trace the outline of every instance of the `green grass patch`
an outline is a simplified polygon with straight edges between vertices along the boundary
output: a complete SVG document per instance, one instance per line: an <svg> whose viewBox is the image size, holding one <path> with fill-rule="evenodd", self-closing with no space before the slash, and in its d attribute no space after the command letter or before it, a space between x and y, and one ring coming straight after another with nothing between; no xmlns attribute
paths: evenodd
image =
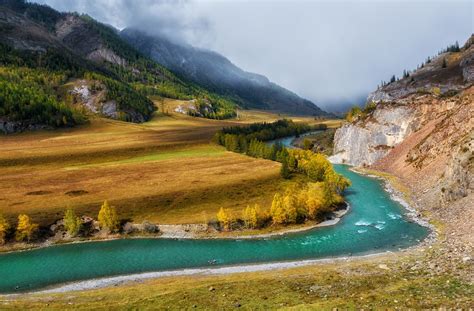
<svg viewBox="0 0 474 311"><path fill-rule="evenodd" d="M192 149L184 149L163 152L144 155L116 161L109 161L100 163L88 164L70 166L63 168L66 170L76 170L80 169L89 168L109 166L114 166L128 164L132 164L150 162L155 162L168 160L175 159L185 158L206 157L214 157L222 155L226 152L224 148L217 146L210 145L208 146L193 147Z"/></svg>

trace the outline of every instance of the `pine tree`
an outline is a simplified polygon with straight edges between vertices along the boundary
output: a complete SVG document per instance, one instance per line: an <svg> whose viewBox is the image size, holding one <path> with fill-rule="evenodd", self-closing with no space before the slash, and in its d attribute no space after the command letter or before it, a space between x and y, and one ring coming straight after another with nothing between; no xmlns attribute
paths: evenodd
<svg viewBox="0 0 474 311"><path fill-rule="evenodd" d="M217 214L217 219L221 227L225 230L230 230L232 222L232 220L230 214L227 210L222 207L221 208Z"/></svg>
<svg viewBox="0 0 474 311"><path fill-rule="evenodd" d="M297 203L294 195L292 194L287 194L284 198L282 204L285 217L285 223L296 223L298 217L297 208Z"/></svg>
<svg viewBox="0 0 474 311"><path fill-rule="evenodd" d="M283 206L283 199L279 193L276 193L273 199L271 208L270 213L272 220L274 224L281 224L285 223L286 219L286 218Z"/></svg>
<svg viewBox="0 0 474 311"><path fill-rule="evenodd" d="M120 225L120 223L115 208L110 206L109 205L107 200L105 200L99 212L98 216L98 220L101 228L109 230L110 232L114 232L118 230Z"/></svg>
<svg viewBox="0 0 474 311"><path fill-rule="evenodd" d="M6 236L10 227L10 225L4 216L0 214L0 245L3 245L6 241Z"/></svg>
<svg viewBox="0 0 474 311"><path fill-rule="evenodd" d="M258 225L258 210L259 208L257 204L253 207L247 206L243 213L243 218L245 225L246 228L256 228Z"/></svg>
<svg viewBox="0 0 474 311"><path fill-rule="evenodd" d="M39 226L37 224L33 224L29 216L24 214L20 214L18 217L18 223L16 231L16 240L19 241L24 241L25 239L29 242L37 231L38 231Z"/></svg>
<svg viewBox="0 0 474 311"><path fill-rule="evenodd" d="M308 216L311 219L316 219L318 215L322 210L324 202L323 193L321 188L316 185L318 184L311 184L305 194L306 194L305 200Z"/></svg>
<svg viewBox="0 0 474 311"><path fill-rule="evenodd" d="M288 161L286 157L284 158L283 159L281 164L280 173L281 177L283 177L285 179L289 179L291 176L290 171L288 167Z"/></svg>
<svg viewBox="0 0 474 311"><path fill-rule="evenodd" d="M66 230L71 237L76 237L79 232L81 228L82 224L80 217L76 217L76 216L73 209L72 208L68 208L65 213L64 218L64 225L66 229Z"/></svg>
<svg viewBox="0 0 474 311"><path fill-rule="evenodd" d="M291 172L292 171L296 171L296 170L298 166L298 161L294 155L292 154L290 154L288 158L288 166Z"/></svg>

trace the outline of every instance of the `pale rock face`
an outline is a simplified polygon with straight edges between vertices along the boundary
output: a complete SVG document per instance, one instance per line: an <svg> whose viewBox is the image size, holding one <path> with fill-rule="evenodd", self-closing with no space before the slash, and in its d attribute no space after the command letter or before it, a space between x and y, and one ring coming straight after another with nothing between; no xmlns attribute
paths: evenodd
<svg viewBox="0 0 474 311"><path fill-rule="evenodd" d="M114 119L118 119L118 115L117 104L115 101L111 100L104 103L103 102L102 109L102 114L106 116L107 117Z"/></svg>
<svg viewBox="0 0 474 311"><path fill-rule="evenodd" d="M377 103L383 101L387 102L392 100L394 98L387 93L381 90L376 90L368 95L367 102L373 102Z"/></svg>
<svg viewBox="0 0 474 311"><path fill-rule="evenodd" d="M401 142L408 135L412 132L414 118L414 111L410 108L406 106L392 107L389 106L376 109L371 118L367 121L354 124L347 124L336 131L334 142L334 155L330 157L330 161L334 163L343 163L358 166L370 165L387 154L391 149Z"/></svg>
<svg viewBox="0 0 474 311"><path fill-rule="evenodd" d="M103 47L100 48L90 53L87 57L89 59L93 61L106 61L122 66L126 66L127 64L125 60L117 55L111 50Z"/></svg>
<svg viewBox="0 0 474 311"><path fill-rule="evenodd" d="M73 94L79 95L82 101L84 106L89 110L94 113L98 112L97 106L96 108L95 98L91 93L89 89L89 87L86 81L82 80L78 86L75 86L71 92Z"/></svg>
<svg viewBox="0 0 474 311"><path fill-rule="evenodd" d="M469 82L474 82L474 53L467 57L469 58L464 59L461 63L463 77L466 82L471 83Z"/></svg>
<svg viewBox="0 0 474 311"><path fill-rule="evenodd" d="M472 158L474 153L474 132L471 131L470 135L454 150L448 162L444 175L444 179L442 182L442 201L446 203L466 196L470 193L474 191L474 163Z"/></svg>

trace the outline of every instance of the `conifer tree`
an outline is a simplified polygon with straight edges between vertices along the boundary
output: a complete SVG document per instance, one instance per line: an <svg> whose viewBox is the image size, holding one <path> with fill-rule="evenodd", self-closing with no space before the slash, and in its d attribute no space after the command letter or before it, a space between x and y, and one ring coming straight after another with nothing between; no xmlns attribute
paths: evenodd
<svg viewBox="0 0 474 311"><path fill-rule="evenodd" d="M324 202L323 193L322 189L315 184L309 186L308 189L305 194L306 194L305 202L306 204L308 218L312 219L316 219L319 213L322 211Z"/></svg>
<svg viewBox="0 0 474 311"><path fill-rule="evenodd" d="M120 224L117 213L114 207L112 207L109 205L107 200L105 200L99 212L98 216L98 220L101 228L109 230L110 232L114 232L118 230L120 225Z"/></svg>
<svg viewBox="0 0 474 311"><path fill-rule="evenodd" d="M283 177L285 179L289 179L291 175L288 166L287 159L288 158L284 157L281 164L280 173L281 177Z"/></svg>
<svg viewBox="0 0 474 311"><path fill-rule="evenodd" d="M285 210L284 212L283 203L283 199L279 193L276 193L273 199L271 208L270 213L270 214L272 218L273 224L281 224L285 223L286 219Z"/></svg>
<svg viewBox="0 0 474 311"><path fill-rule="evenodd" d="M258 225L258 206L257 203L254 207L247 206L243 213L243 218L245 225L245 227L250 229L252 228L256 228Z"/></svg>
<svg viewBox="0 0 474 311"><path fill-rule="evenodd" d="M65 213L64 218L64 225L66 229L66 230L71 237L76 237L79 232L81 228L82 224L81 218L76 216L73 209L72 208L68 208Z"/></svg>
<svg viewBox="0 0 474 311"><path fill-rule="evenodd" d="M296 171L296 170L298 166L298 161L294 155L292 154L290 154L288 158L288 166L291 172L292 171Z"/></svg>
<svg viewBox="0 0 474 311"><path fill-rule="evenodd" d="M0 216L0 245L3 245L6 241L6 236L10 227L10 225L6 219L1 213Z"/></svg>
<svg viewBox="0 0 474 311"><path fill-rule="evenodd" d="M283 204L282 202L285 219L285 223L296 223L296 222L298 218L297 207L297 203L293 194L287 194L283 199Z"/></svg>
<svg viewBox="0 0 474 311"><path fill-rule="evenodd" d="M18 223L16 231L16 240L19 241L24 241L25 239L29 242L33 237L38 230L39 227L38 224L33 224L29 216L25 214L20 214L18 217Z"/></svg>
<svg viewBox="0 0 474 311"><path fill-rule="evenodd" d="M232 220L230 214L227 210L222 207L221 207L218 213L217 214L217 219L221 227L225 230L230 230L232 222Z"/></svg>

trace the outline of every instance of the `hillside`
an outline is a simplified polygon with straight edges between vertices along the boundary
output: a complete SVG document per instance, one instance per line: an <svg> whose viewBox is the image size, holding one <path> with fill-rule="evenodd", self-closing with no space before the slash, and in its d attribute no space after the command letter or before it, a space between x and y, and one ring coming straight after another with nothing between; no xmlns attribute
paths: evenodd
<svg viewBox="0 0 474 311"><path fill-rule="evenodd" d="M120 36L148 56L180 76L216 93L230 97L244 107L284 112L294 114L324 116L328 115L313 103L270 81L264 76L244 71L235 65L223 56L215 52L190 46L184 43L177 44L164 37L151 36L137 30L127 28L122 31Z"/></svg>
<svg viewBox="0 0 474 311"><path fill-rule="evenodd" d="M445 252L449 253L452 261L462 258L468 260L474 246L472 217L474 217L474 167L473 163L474 141L474 37L472 36L460 50L442 53L407 77L391 83L376 90L368 98L372 108L354 117L353 121L338 129L335 135L335 154L332 161L373 168L398 177L413 193L414 204L425 215L434 221L444 222L442 233L448 238L443 241L441 258L445 258ZM472 272L465 275L472 278Z"/></svg>
<svg viewBox="0 0 474 311"><path fill-rule="evenodd" d="M210 118L227 118L235 115L235 104L230 101L191 83L180 79L164 67L144 56L120 38L118 31L87 16L74 13L60 13L47 6L29 3L19 0L1 0L0 5L0 65L3 69L0 78L4 84L0 117L1 130L6 133L46 127L70 126L84 122L88 115L95 114L110 118L134 122L148 121L156 107L146 96L153 95L182 99L199 99L203 104L202 112L197 115ZM40 91L45 93L50 100L34 104L37 108L30 107L35 101L33 94ZM40 73L47 76L61 76L52 83L37 77ZM26 84L17 79L12 80L11 75L32 77ZM45 111L45 117L37 118L37 109ZM34 88L32 95L27 92L18 93L26 88ZM82 116L75 118L71 115Z"/></svg>

